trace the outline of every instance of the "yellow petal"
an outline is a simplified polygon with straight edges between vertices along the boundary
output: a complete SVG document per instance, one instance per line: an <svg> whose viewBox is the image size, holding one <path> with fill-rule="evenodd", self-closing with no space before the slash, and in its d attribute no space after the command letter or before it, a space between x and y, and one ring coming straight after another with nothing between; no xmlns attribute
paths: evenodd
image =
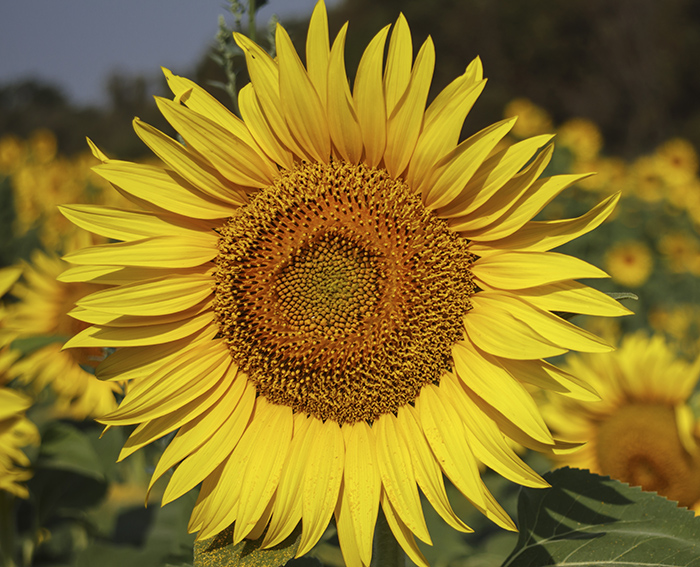
<svg viewBox="0 0 700 567"><path fill-rule="evenodd" d="M181 105L160 97L155 97L158 108L169 123L181 134L185 141L197 151L205 156L221 174L232 182L244 186L260 188L268 186L278 175L278 171L270 160L232 133L213 122Z"/></svg>
<svg viewBox="0 0 700 567"><path fill-rule="evenodd" d="M477 254L487 248L506 249L516 249L530 251L547 251L562 245L583 235L598 227L602 222L610 216L620 198L621 193L617 193L604 200L582 216L572 219L565 219L550 221L530 221L526 223L514 233L509 236L482 244L478 242L473 242L472 249Z"/></svg>
<svg viewBox="0 0 700 567"><path fill-rule="evenodd" d="M383 487L394 508L411 531L424 542L431 544L430 538L423 514L410 455L402 433L397 427L396 418L392 413L381 415L373 424L372 429L376 432L378 464Z"/></svg>
<svg viewBox="0 0 700 567"><path fill-rule="evenodd" d="M389 27L385 26L371 41L365 50L359 64L353 88L353 96L358 119L361 127L364 143L365 161L369 167L376 167L382 160L386 145L386 124L387 118L386 107L384 103L384 89L382 81L382 65L385 45Z"/></svg>
<svg viewBox="0 0 700 567"><path fill-rule="evenodd" d="M488 226L507 212L513 203L520 199L536 181L548 164L553 154L553 145L549 144L531 162L509 180L501 186L495 185L486 190L477 182L470 186L475 192L464 190L448 205L439 209L441 218L450 219L448 223L454 230L474 230Z"/></svg>
<svg viewBox="0 0 700 567"><path fill-rule="evenodd" d="M237 207L247 203L247 197L241 188L232 183L224 177L210 164L181 144L158 130L136 118L133 122L133 126L136 133L141 139L172 171L167 173L171 178L186 187L188 191L208 201L221 208L223 203ZM190 184L183 184L182 180Z"/></svg>
<svg viewBox="0 0 700 567"><path fill-rule="evenodd" d="M270 58L266 51L261 48L246 36L242 34L234 32L234 39L245 54L247 69L254 89L265 115L271 126L273 131L287 148L303 159L307 159L307 152L303 150L291 135L282 112L279 83L279 70L277 62Z"/></svg>
<svg viewBox="0 0 700 567"><path fill-rule="evenodd" d="M355 530L352 521L353 516L350 509L344 489L344 485L341 484L341 488L338 503L334 512L336 524L337 534L342 554L346 567L369 567L369 564L361 560L358 546L355 537Z"/></svg>
<svg viewBox="0 0 700 567"><path fill-rule="evenodd" d="M58 210L73 223L86 230L115 240L130 241L147 237L169 235L186 237L192 235L197 238L201 232L178 223L179 217L168 215L157 216L150 213L120 209L98 205L61 205ZM192 226L197 226L194 222L190 221Z"/></svg>
<svg viewBox="0 0 700 567"><path fill-rule="evenodd" d="M199 233L196 239L190 235L186 237L166 236L145 238L140 240L121 243L113 243L89 247L65 255L63 259L71 263L81 265L96 264L102 266L108 265L119 266L173 268L185 268L198 266L210 262L218 253L217 245L219 236L213 233Z"/></svg>
<svg viewBox="0 0 700 567"><path fill-rule="evenodd" d="M584 278L603 278L608 277L606 273L582 260L564 254L552 252L503 251L496 251L487 255L482 253L481 257L472 265L471 270L475 278L490 287L502 289L520 289L550 284L556 282Z"/></svg>
<svg viewBox="0 0 700 567"><path fill-rule="evenodd" d="M302 485L311 447L315 440L308 432L311 419L303 414L298 413L293 415L294 425L292 439L275 497L269 525L261 547L266 549L277 545L286 539L302 519Z"/></svg>
<svg viewBox="0 0 700 567"><path fill-rule="evenodd" d="M76 305L109 313L139 316L160 315L184 310L192 307L212 294L213 290L213 280L210 275L202 274L194 274L185 276L163 277L98 291L78 301Z"/></svg>
<svg viewBox="0 0 700 567"><path fill-rule="evenodd" d="M443 398L453 405L461 417L469 435L469 444L478 460L505 478L522 485L537 488L544 488L550 485L520 459L506 442L497 425L487 416L483 414L464 391L454 375L447 373L441 379L440 388L445 394Z"/></svg>
<svg viewBox="0 0 700 567"><path fill-rule="evenodd" d="M330 57L328 73L328 94L327 99L328 113L328 122L331 138L335 147L342 158L349 163L357 164L362 156L363 145L361 129L348 83L344 60L344 52L347 27L347 22L340 31L334 42Z"/></svg>
<svg viewBox="0 0 700 567"><path fill-rule="evenodd" d="M276 32L276 43L279 62L279 82L280 96L285 118L291 133L307 150L315 160L327 164L330 156L330 135L328 129L328 125L320 98L300 60L286 31L279 23Z"/></svg>
<svg viewBox="0 0 700 567"><path fill-rule="evenodd" d="M614 349L607 342L593 334L577 327L568 321L530 304L519 296L505 292L489 291L483 291L474 298L473 305L477 305L486 312L493 307L494 308L507 310L512 316L527 324L546 339L563 348L585 352L608 352Z"/></svg>
<svg viewBox="0 0 700 567"><path fill-rule="evenodd" d="M467 533L474 532L453 511L447 496L441 471L418 423L418 419L415 415L415 408L407 405L399 408L397 416L398 423L405 435L406 441L409 447L416 477L416 481L432 506L445 521L449 525L456 530Z"/></svg>
<svg viewBox="0 0 700 567"><path fill-rule="evenodd" d="M263 111L257 96L250 82L239 91L238 100L239 107L241 114L254 138L263 151L274 161L286 169L292 169L294 164L293 155L281 142L272 128L266 116Z"/></svg>
<svg viewBox="0 0 700 567"><path fill-rule="evenodd" d="M523 361L503 359L499 359L499 363L513 376L517 376L519 381L528 383L541 388L551 390L571 397L578 400L591 401L599 401L600 399L592 385L568 372L541 360Z"/></svg>
<svg viewBox="0 0 700 567"><path fill-rule="evenodd" d="M296 556L299 557L307 553L318 541L327 527L336 504L342 478L345 459L345 449L342 433L337 423L331 420L324 422L312 416L308 434L314 440L310 448L302 489L303 505L302 503L303 519L302 533Z"/></svg>
<svg viewBox="0 0 700 567"><path fill-rule="evenodd" d="M410 29L403 14L399 14L391 35L388 50L384 78L384 87L386 106L386 115L390 116L407 89L411 75L413 51ZM380 100L376 99L373 104L378 104Z"/></svg>
<svg viewBox="0 0 700 567"><path fill-rule="evenodd" d="M632 312L608 295L579 282L573 281L565 281L517 291L517 295L525 299L531 304L541 309L554 312L571 313L577 313L596 316L617 316L628 315Z"/></svg>
<svg viewBox="0 0 700 567"><path fill-rule="evenodd" d="M428 190L424 197L425 206L433 209L443 207L456 199L500 140L509 132L515 122L515 119L508 119L487 127L463 142L437 164L428 184Z"/></svg>
<svg viewBox="0 0 700 567"><path fill-rule="evenodd" d="M480 352L468 342L464 341L456 343L453 347L452 352L456 373L462 383L478 396L512 421L521 429L533 438L548 445L553 442L551 434L547 428L536 404L525 388L494 359L484 352Z"/></svg>
<svg viewBox="0 0 700 567"><path fill-rule="evenodd" d="M90 138L86 138L86 140L93 156L101 162L105 162L109 160L109 159L97 146Z"/></svg>
<svg viewBox="0 0 700 567"><path fill-rule="evenodd" d="M466 333L470 341L483 350L496 356L512 359L529 360L552 357L564 354L567 350L546 339L525 322L516 318L505 309L490 307L486 310L476 306L467 313L463 320Z"/></svg>
<svg viewBox="0 0 700 567"><path fill-rule="evenodd" d="M345 439L346 452L343 491L346 504L352 512L351 517L351 528L354 532L353 540L357 548L358 554L364 564L369 565L371 560L374 529L377 518L381 488L381 481L376 451L374 433L367 423L361 421L354 424L347 424L342 427Z"/></svg>
<svg viewBox="0 0 700 567"><path fill-rule="evenodd" d="M244 378L243 383L244 390L241 394L240 400L229 415L221 424L220 428L213 431L210 439L194 450L178 465L170 479L163 495L163 505L173 501L193 488L214 473L215 469L221 465L232 453L243 434L249 422L255 403L255 390L244 375L239 375L234 383L240 378Z"/></svg>
<svg viewBox="0 0 700 567"><path fill-rule="evenodd" d="M326 8L324 1L320 0L316 4L311 16L308 29L306 47L306 61L309 77L319 97L325 109L328 87L328 71L330 51L328 23Z"/></svg>
<svg viewBox="0 0 700 567"><path fill-rule="evenodd" d="M482 81L476 83L472 81L469 70L455 80L439 94L426 111L424 125L411 160L407 176L408 184L418 192L423 192L423 187L428 181L429 174L436 163L442 159L457 145L464 121L471 108L483 90L486 82Z"/></svg>
<svg viewBox="0 0 700 567"><path fill-rule="evenodd" d="M393 507L391 502L386 493L382 491L381 505L388 525L397 541L413 563L420 567L429 567L429 565L416 543L412 532L404 522L402 518Z"/></svg>
<svg viewBox="0 0 700 567"><path fill-rule="evenodd" d="M88 347L99 347L104 348L163 344L191 335L210 324L214 319L214 314L209 310L187 321L178 321L171 323L138 327L103 327L95 325L80 332L66 342L63 348Z"/></svg>
<svg viewBox="0 0 700 567"><path fill-rule="evenodd" d="M175 75L169 70L163 67L162 69L169 87L175 96L177 101L233 133L237 137L251 147L255 147L255 143L244 122L205 90L196 83L186 78Z"/></svg>
<svg viewBox="0 0 700 567"><path fill-rule="evenodd" d="M287 406L268 403L263 396L256 400L255 415L232 455L232 470L236 470L239 484L238 509L233 539L234 545L244 539L255 525L267 506L278 485L291 440L293 427L292 410Z"/></svg>
<svg viewBox="0 0 700 567"><path fill-rule="evenodd" d="M452 406L444 403L435 385L430 384L423 387L415 405L416 411L415 416L419 419L420 426L437 461L445 474L467 499L471 501L477 508L483 509L486 503L482 492L477 464L466 438L463 425L459 416Z"/></svg>
<svg viewBox="0 0 700 567"><path fill-rule="evenodd" d="M435 54L432 38L428 37L417 55L407 88L392 110L388 112L387 131L387 140L384 158L388 172L396 178L403 173L407 166L413 153L421 131L426 102L434 70Z"/></svg>

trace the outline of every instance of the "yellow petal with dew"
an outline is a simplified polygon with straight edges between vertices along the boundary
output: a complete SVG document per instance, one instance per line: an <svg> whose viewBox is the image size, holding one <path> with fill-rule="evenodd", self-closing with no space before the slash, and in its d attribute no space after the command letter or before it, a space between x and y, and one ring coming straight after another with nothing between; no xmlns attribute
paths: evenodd
<svg viewBox="0 0 700 567"><path fill-rule="evenodd" d="M151 237L135 241L113 243L94 246L82 249L65 255L63 259L71 263L81 265L97 264L103 266L107 265L120 266L174 268L185 268L198 266L210 262L218 253L218 237L213 231L209 233L198 233L195 239L194 234L186 237L169 236Z"/></svg>
<svg viewBox="0 0 700 567"><path fill-rule="evenodd" d="M269 157L285 169L292 169L294 165L293 154L281 143L263 111L252 84L248 83L239 92L238 103L241 114L256 142Z"/></svg>
<svg viewBox="0 0 700 567"><path fill-rule="evenodd" d="M283 114L280 96L278 64L261 48L246 36L234 31L234 38L236 42L243 51L246 59L246 66L254 89L265 115L271 126L273 131L287 148L303 159L308 155L299 145L291 135Z"/></svg>
<svg viewBox="0 0 700 567"><path fill-rule="evenodd" d="M354 539L360 558L364 564L369 565L371 560L374 529L377 517L381 492L381 480L375 442L375 434L366 422L362 421L356 423L344 425L342 429L344 434L346 451L343 488L347 506L351 513L351 528L354 532Z"/></svg>
<svg viewBox="0 0 700 567"><path fill-rule="evenodd" d="M491 253L482 253L481 257L472 265L471 271L475 278L489 287L504 289L520 289L546 285L557 282L582 278L604 278L609 276L603 271L576 257L554 252L504 251L495 251Z"/></svg>
<svg viewBox="0 0 700 567"><path fill-rule="evenodd" d="M487 248L506 249L515 249L529 251L548 251L586 234L596 228L611 215L622 193L616 193L603 201L582 216L575 218L550 221L529 221L508 237L484 243L474 242L471 249L477 254Z"/></svg>
<svg viewBox="0 0 700 567"><path fill-rule="evenodd" d="M431 545L430 536L426 525L416 484L415 475L407 445L403 438L402 432L398 429L395 415L388 413L379 417L373 424L372 429L376 432L378 464L383 488L391 502L405 523L418 538Z"/></svg>
<svg viewBox="0 0 700 567"><path fill-rule="evenodd" d="M98 291L78 301L76 305L110 313L119 313L125 315L160 315L184 310L192 307L212 294L213 290L213 280L211 276L206 274L194 274L185 276L168 276L125 285Z"/></svg>
<svg viewBox="0 0 700 567"><path fill-rule="evenodd" d="M330 136L322 102L307 73L285 29L279 23L276 29L276 42L279 65L279 84L281 104L287 124L291 133L307 150L315 160L327 164L330 156Z"/></svg>
<svg viewBox="0 0 700 567"><path fill-rule="evenodd" d="M220 209L224 205L229 205L237 207L245 204L248 200L242 188L233 184L223 176L210 164L177 141L136 118L133 122L133 126L136 133L141 139L172 171L170 177L182 185L182 180L187 181L184 185L189 192L208 202L211 207L215 206ZM224 208L230 211L230 206Z"/></svg>
<svg viewBox="0 0 700 567"><path fill-rule="evenodd" d="M454 375L447 373L441 379L440 388L445 394L444 399L451 403L460 415L469 435L469 444L476 458L484 464L505 478L521 485L536 488L544 488L550 485L520 459L506 442L502 433L491 419L484 415L464 391Z"/></svg>
<svg viewBox="0 0 700 567"><path fill-rule="evenodd" d="M255 403L255 388L245 379L244 388L240 400L226 420L222 422L221 427L214 432L209 440L196 449L179 464L173 473L162 497L164 505L178 498L183 495L212 474L232 453L248 425Z"/></svg>
<svg viewBox="0 0 700 567"><path fill-rule="evenodd" d="M432 209L443 207L456 199L500 140L509 132L515 122L514 118L500 122L486 128L475 134L460 144L436 165L428 183L428 188L423 200L426 206Z"/></svg>
<svg viewBox="0 0 700 567"><path fill-rule="evenodd" d="M240 485L238 501L238 512L234 529L234 545L247 536L265 510L278 485L291 440L293 427L292 410L287 406L267 403L264 397L259 397L256 401L255 415L249 427L244 434L232 455L232 461L237 471Z"/></svg>
<svg viewBox="0 0 700 567"><path fill-rule="evenodd" d="M357 164L361 159L363 148L362 132L348 83L344 60L345 42L347 27L347 22L341 29L333 44L330 56L328 75L327 111L329 129L332 141L337 151L344 160L350 163Z"/></svg>
<svg viewBox="0 0 700 567"><path fill-rule="evenodd" d="M386 167L389 173L395 177L403 173L409 163L421 131L426 103L434 69L435 59L435 52L432 40L429 36L418 53L407 88L391 112L388 113L387 128L387 142L384 158Z"/></svg>
<svg viewBox="0 0 700 567"><path fill-rule="evenodd" d="M418 419L415 415L415 408L408 405L399 408L397 415L398 424L403 432L410 451L417 483L433 507L449 526L464 533L474 532L453 511L447 496L441 471L418 423Z"/></svg>
<svg viewBox="0 0 700 567"><path fill-rule="evenodd" d="M187 108L167 99L156 97L157 106L165 118L182 136L187 144L206 157L221 174L232 182L239 185L259 188L268 186L278 175L277 169L269 159L224 128Z"/></svg>
<svg viewBox="0 0 700 567"><path fill-rule="evenodd" d="M302 499L303 525L299 546L295 556L299 557L307 553L318 541L327 527L336 505L344 468L345 450L342 432L337 423L331 420L324 422L312 416L307 434L314 439L310 449L302 487Z"/></svg>
<svg viewBox="0 0 700 567"><path fill-rule="evenodd" d="M390 26L385 26L370 42L364 52L359 64L353 88L353 98L364 141L365 161L369 167L376 167L382 160L386 145L386 128L387 116L382 79L382 67L385 43Z"/></svg>
<svg viewBox="0 0 700 567"><path fill-rule="evenodd" d="M545 444L552 444L552 437L540 413L539 408L525 388L510 374L491 357L486 353L480 352L468 342L462 341L455 344L452 350L455 371L461 382L478 396L512 421L521 429L533 438Z"/></svg>
<svg viewBox="0 0 700 567"><path fill-rule="evenodd" d="M255 147L255 142L247 128L245 123L205 90L196 83L186 78L175 75L168 69L161 67L169 87L175 96L177 101L231 132L249 146Z"/></svg>
<svg viewBox="0 0 700 567"><path fill-rule="evenodd" d="M478 508L483 509L485 502L481 488L478 467L475 459L466 439L463 426L457 413L449 404L445 405L435 385L430 384L423 387L415 405L416 410L415 415L418 419L421 428L436 460L442 470L460 492Z"/></svg>
<svg viewBox="0 0 700 567"><path fill-rule="evenodd" d="M309 77L325 109L327 100L330 48L327 13L325 4L322 0L316 3L309 22L306 45L306 63Z"/></svg>
<svg viewBox="0 0 700 567"><path fill-rule="evenodd" d="M428 563L415 541L413 534L400 515L395 509L386 493L383 490L381 500L382 509L388 525L397 541L412 562L419 567L429 567Z"/></svg>
<svg viewBox="0 0 700 567"><path fill-rule="evenodd" d="M587 352L607 352L614 350L612 346L599 337L574 325L568 321L528 303L527 301L516 295L505 292L484 292L478 294L473 304L478 304L485 312L493 307L507 310L514 317L527 324L546 339L566 349Z"/></svg>
<svg viewBox="0 0 700 567"><path fill-rule="evenodd" d="M215 498L217 489L220 487L220 481L226 462L223 462L217 466L213 472L207 477L203 481L188 524L188 533L201 530L205 522L206 517L214 507L221 503ZM196 541L202 540L201 533L197 535Z"/></svg>
<svg viewBox="0 0 700 567"><path fill-rule="evenodd" d="M384 77L384 88L386 107L386 115L390 116L398 103L403 96L410 82L413 56L413 47L409 25L401 12L398 17L391 34L387 55ZM373 104L377 104L381 101L377 99Z"/></svg>
<svg viewBox="0 0 700 567"><path fill-rule="evenodd" d="M465 315L463 320L466 334L470 341L483 350L496 356L512 359L523 360L529 360L552 357L564 354L567 350L546 339L526 323L516 318L505 309L495 308L483 309L475 307Z"/></svg>
<svg viewBox="0 0 700 567"><path fill-rule="evenodd" d="M360 557L360 551L355 536L355 530L352 524L352 516L343 484L341 488L337 505L334 513L338 539L344 562L347 567L369 567L369 563L364 562Z"/></svg>
<svg viewBox="0 0 700 567"><path fill-rule="evenodd" d="M300 413L293 415L294 422L293 435L287 457L277 489L272 511L270 522L261 547L266 549L279 544L289 536L302 519L302 485L312 445L315 441L312 435L308 434L309 426L312 418Z"/></svg>

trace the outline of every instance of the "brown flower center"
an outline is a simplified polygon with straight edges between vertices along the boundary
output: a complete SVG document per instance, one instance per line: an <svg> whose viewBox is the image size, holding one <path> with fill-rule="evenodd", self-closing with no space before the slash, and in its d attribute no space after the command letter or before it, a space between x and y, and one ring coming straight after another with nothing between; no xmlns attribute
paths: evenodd
<svg viewBox="0 0 700 567"><path fill-rule="evenodd" d="M644 490L658 493L687 507L691 506L700 499L700 456L688 454L680 439L674 409L668 406L651 404L636 404L619 408L614 415L599 425L596 448L601 472L634 486L641 486Z"/></svg>
<svg viewBox="0 0 700 567"><path fill-rule="evenodd" d="M335 162L328 165L302 163L259 194L222 227L217 262L215 305L221 336L227 343L234 360L256 386L258 394L298 411L343 423L374 419L415 400L424 384L437 383L449 365L451 346L463 337L462 320L469 308L473 288L470 266L473 260L466 243L424 207L406 185L382 170Z"/></svg>

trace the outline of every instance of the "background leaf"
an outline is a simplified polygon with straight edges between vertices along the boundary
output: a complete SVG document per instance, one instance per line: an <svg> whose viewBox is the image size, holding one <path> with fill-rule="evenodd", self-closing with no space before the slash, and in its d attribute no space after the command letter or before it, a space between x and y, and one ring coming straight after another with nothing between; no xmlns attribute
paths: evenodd
<svg viewBox="0 0 700 567"><path fill-rule="evenodd" d="M691 512L662 497L583 470L563 468L543 476L553 486L549 489L523 489L518 504L520 536L514 550L502 567L515 567L557 565L608 565L700 566L700 520Z"/></svg>

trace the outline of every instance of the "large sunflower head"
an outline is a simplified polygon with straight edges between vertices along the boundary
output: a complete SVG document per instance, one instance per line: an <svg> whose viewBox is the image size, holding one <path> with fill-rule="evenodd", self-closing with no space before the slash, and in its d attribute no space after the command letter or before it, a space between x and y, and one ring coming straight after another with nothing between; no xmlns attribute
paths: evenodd
<svg viewBox="0 0 700 567"><path fill-rule="evenodd" d="M618 351L607 355L567 357L567 369L584 379L598 390L603 401L593 402L559 398L547 408L546 417L553 430L564 439L587 444L579 450L556 458L561 463L588 469L658 493L689 507L700 504L700 438L697 434L698 426L687 402L700 376L700 357L693 365L679 358L659 334L651 339L640 333L625 337Z"/></svg>
<svg viewBox="0 0 700 567"><path fill-rule="evenodd" d="M122 451L122 458L158 438L178 429L159 461L153 482L175 466L163 499L167 503L202 482L190 527L205 539L233 524L233 541L264 536L263 547L278 545L302 522L300 556L317 542L333 514L348 565L369 565L373 531L380 504L396 538L415 562L425 564L413 536L430 543L417 487L453 528L470 530L452 511L443 486L443 473L490 519L511 530L515 526L479 478L480 462L517 483L541 487L547 484L519 459L503 436L544 452L559 449L525 385L548 388L567 396L595 398L589 386L541 359L573 350L607 352L609 345L554 314L561 311L614 317L628 312L606 296L574 280L606 275L592 265L549 250L593 229L609 215L618 197L611 197L580 218L556 221L531 220L551 199L583 176L540 177L552 155L551 136L542 135L505 147L499 145L515 122L507 119L459 142L462 124L485 84L478 58L425 108L434 64L433 42L425 40L414 61L410 28L403 17L380 31L365 49L351 90L344 67L345 26L330 43L324 3L319 2L311 18L304 66L283 27L276 28L276 60L242 34L235 37L246 57L251 83L239 92L240 119L191 81L165 72L175 100L157 98L162 113L183 138L183 144L136 119L135 131L164 163L159 167L112 160L93 148L103 163L95 170L134 202L134 210L67 205L62 211L79 226L120 242L87 248L65 256L74 266L62 277L111 286L79 300L75 316L93 325L75 336L66 346L118 348L96 371L103 379L132 381L120 408L100 420L109 425L139 424Z"/></svg>

